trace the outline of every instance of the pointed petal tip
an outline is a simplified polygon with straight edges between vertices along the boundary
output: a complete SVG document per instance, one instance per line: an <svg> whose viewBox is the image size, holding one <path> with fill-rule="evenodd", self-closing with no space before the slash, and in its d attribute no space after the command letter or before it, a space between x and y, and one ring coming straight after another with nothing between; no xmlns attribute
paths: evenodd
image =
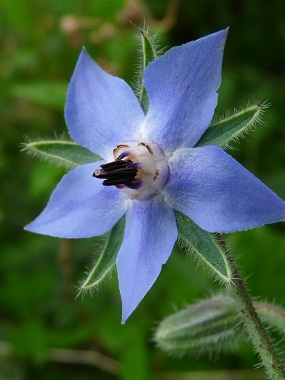
<svg viewBox="0 0 285 380"><path fill-rule="evenodd" d="M29 232L33 232L30 227L30 224L28 224L24 226L23 230Z"/></svg>
<svg viewBox="0 0 285 380"><path fill-rule="evenodd" d="M24 231L31 232L29 229L29 224L28 224L24 226L23 229Z"/></svg>
<svg viewBox="0 0 285 380"><path fill-rule="evenodd" d="M38 217L28 224L23 227L24 231L37 234L51 236L56 237L60 237L62 236L57 236L53 234L49 233L49 230L44 228L41 223L40 221L40 217L41 215L38 216Z"/></svg>
<svg viewBox="0 0 285 380"><path fill-rule="evenodd" d="M78 62L85 58L86 59L92 59L88 53L85 47L86 46L82 46L81 51L80 51L77 63L78 66Z"/></svg>
<svg viewBox="0 0 285 380"><path fill-rule="evenodd" d="M165 186L164 190L167 194L167 200L170 206L186 215L191 219L201 228L209 232L228 233L261 227L266 224L271 224L284 221L285 211L285 202L276 194L251 173L220 148L213 146L207 146L202 148L189 149L181 150L170 164L171 181ZM180 182L180 172L184 172L184 180ZM169 192L170 187L176 188L173 193ZM175 171L174 167L179 168L179 173ZM212 167L209 163L215 163ZM173 203L171 199L176 199Z"/></svg>
<svg viewBox="0 0 285 380"><path fill-rule="evenodd" d="M127 305L126 303L122 302L122 312L121 325L125 325L126 322L131 316L137 308L138 306L138 304L134 305Z"/></svg>
<svg viewBox="0 0 285 380"><path fill-rule="evenodd" d="M86 47L84 46L82 46L81 51L79 57L80 58L82 56L87 58L93 61L93 60L87 51Z"/></svg>
<svg viewBox="0 0 285 380"><path fill-rule="evenodd" d="M126 316L123 314L122 313L121 325L125 325L126 320L127 320L129 316L130 315Z"/></svg>
<svg viewBox="0 0 285 380"><path fill-rule="evenodd" d="M86 49L83 47L77 61L76 66L68 87L64 112L65 121L72 139L79 144L104 158L107 161L111 160L114 147L128 139L128 141L135 140L139 137L138 127L144 119L145 115L138 100L130 86L123 80L104 71L88 53Z"/></svg>
<svg viewBox="0 0 285 380"><path fill-rule="evenodd" d="M131 306L123 302L123 299L122 301L122 313L121 324L124 325L129 318L136 309L138 306L138 304L134 305L136 306L131 305Z"/></svg>
<svg viewBox="0 0 285 380"><path fill-rule="evenodd" d="M230 26L228 26L228 27L224 29L224 33L225 37L226 38L228 34Z"/></svg>
<svg viewBox="0 0 285 380"><path fill-rule="evenodd" d="M33 221L24 228L30 232L62 238L89 238L102 235L110 231L114 224L122 218L128 207L128 202L123 193L114 188L101 186L101 183L93 180L91 174L94 169L94 163L80 166L68 172L62 179L53 192L47 205L40 215Z"/></svg>
<svg viewBox="0 0 285 380"><path fill-rule="evenodd" d="M23 227L23 231L24 230L28 232L37 232L35 231L34 230L33 225L35 220L27 224Z"/></svg>
<svg viewBox="0 0 285 380"><path fill-rule="evenodd" d="M214 32L201 37L193 41L191 41L188 43L193 42L199 42L197 41L201 40L208 38L212 38L211 37L215 38L215 36L219 36L226 37L228 33L229 29L229 27L226 27L226 28L218 30ZM186 44L187 46L187 43Z"/></svg>
<svg viewBox="0 0 285 380"><path fill-rule="evenodd" d="M205 36L206 37L201 37L200 40L207 39L212 39L216 41L215 43L218 44L222 43L223 48L224 47L227 37L229 29L229 27L227 27L227 28L219 30L220 31L215 32ZM198 40L200 39L196 40L196 41L200 41ZM196 42L195 41L191 41L194 42Z"/></svg>
<svg viewBox="0 0 285 380"><path fill-rule="evenodd" d="M149 141L154 141L167 155L171 155L176 149L186 147L193 147L199 140L211 122L217 102L218 97L217 90L220 87L223 55L228 29L223 29L213 33L168 50L164 55L153 61L145 68L144 83L149 99L149 109L142 128L143 133Z"/></svg>
<svg viewBox="0 0 285 380"><path fill-rule="evenodd" d="M221 29L221 30L207 36L209 37L217 35L221 37L222 40L226 41L227 35L228 35L229 27L228 27L224 29Z"/></svg>
<svg viewBox="0 0 285 380"><path fill-rule="evenodd" d="M125 236L117 257L117 267L122 305L122 323L123 325L126 321L135 310L156 281L161 271L162 267L166 262L171 253L178 235L176 221L174 211L165 204L163 199L157 196L146 202L134 201L131 208L127 212L126 217Z"/></svg>

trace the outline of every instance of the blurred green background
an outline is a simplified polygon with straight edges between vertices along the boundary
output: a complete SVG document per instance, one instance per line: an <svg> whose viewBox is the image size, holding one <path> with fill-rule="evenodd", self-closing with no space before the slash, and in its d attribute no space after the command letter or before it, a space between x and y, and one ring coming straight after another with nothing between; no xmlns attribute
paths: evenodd
<svg viewBox="0 0 285 380"><path fill-rule="evenodd" d="M121 307L116 274L106 280L95 295L76 298L77 288L96 255L96 239L68 241L23 232L23 226L36 217L45 205L54 187L63 174L63 170L35 160L21 152L21 144L27 136L31 138L59 135L66 131L63 113L66 88L83 44L100 65L113 74L121 76L131 83L134 78L137 43L134 37L137 31L134 26L148 25L163 46L169 48L229 26L230 30L226 46L223 69L223 77L217 114L232 109L250 100L269 101L271 106L264 116L264 122L230 153L285 199L285 129L284 125L285 83L285 1L245 0L226 1L150 0L0 0L0 134L0 166L1 182L0 205L1 237L0 296L0 379L182 379L248 379L263 378L262 370L251 370L258 360L253 354L251 344L245 341L237 352L219 357L214 361L209 358L172 358L159 351L152 342L152 336L157 322L178 308L207 296L220 288L202 268L178 250L174 252L153 288L124 326L120 325ZM279 224L228 236L227 240L254 296L284 304L285 224Z"/></svg>

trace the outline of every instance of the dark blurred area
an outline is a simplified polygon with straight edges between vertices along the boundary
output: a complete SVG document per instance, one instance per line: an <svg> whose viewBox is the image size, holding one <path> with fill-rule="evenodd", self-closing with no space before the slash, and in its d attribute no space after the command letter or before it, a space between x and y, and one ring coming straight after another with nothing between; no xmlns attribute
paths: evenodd
<svg viewBox="0 0 285 380"><path fill-rule="evenodd" d="M152 342L152 335L158 321L175 310L219 290L221 286L213 281L203 269L176 248L155 285L125 325L120 325L121 307L116 274L106 280L95 294L76 298L78 287L96 257L96 239L69 241L36 235L23 231L24 226L38 215L45 205L54 187L64 173L63 169L35 160L21 151L24 140L58 136L67 132L63 116L66 89L82 46L86 47L88 51L104 69L132 83L135 79L137 51L137 28L145 26L155 35L161 47L167 49L230 26L224 57L223 77L217 114L238 109L249 102L268 102L272 105L265 113L262 124L234 146L230 153L284 199L285 195L285 124L283 115L285 100L285 2L276 0L229 1L145 0L38 0L1 0L0 5L0 168L1 182L0 205L1 239L0 292L0 378L5 379L166 379L259 379L264 377L262 370L252 369L258 361L249 342L244 342L234 353L219 356L213 361L207 357L172 358L159 351ZM250 231L237 233L226 238L254 296L284 304L285 225L281 223Z"/></svg>

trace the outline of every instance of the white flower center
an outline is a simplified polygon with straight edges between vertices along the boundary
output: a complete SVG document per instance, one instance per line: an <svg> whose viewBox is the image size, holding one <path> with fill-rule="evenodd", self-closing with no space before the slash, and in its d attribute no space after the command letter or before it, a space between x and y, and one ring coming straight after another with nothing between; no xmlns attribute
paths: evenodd
<svg viewBox="0 0 285 380"><path fill-rule="evenodd" d="M162 189L168 177L168 167L167 162L162 152L156 144L151 144L142 142L136 143L131 142L118 145L113 152L115 161L103 165L94 172L93 176L97 178L104 178L103 185L108 186L113 185L126 192L130 199L147 200L156 194L160 190Z"/></svg>

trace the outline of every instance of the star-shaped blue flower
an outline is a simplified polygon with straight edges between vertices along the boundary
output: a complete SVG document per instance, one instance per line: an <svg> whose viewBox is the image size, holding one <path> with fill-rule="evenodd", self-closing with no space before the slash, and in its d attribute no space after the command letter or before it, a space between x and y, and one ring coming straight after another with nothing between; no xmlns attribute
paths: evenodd
<svg viewBox="0 0 285 380"><path fill-rule="evenodd" d="M92 60L83 48L68 90L65 118L72 139L102 157L103 161L77 167L65 175L54 191L44 211L26 229L33 232L67 238L84 238L106 234L125 214L126 218L124 238L116 260L123 308L123 322L128 318L154 283L172 250L178 235L174 209L184 213L203 229L212 232L230 232L249 229L285 219L285 203L274 193L224 151L215 146L194 147L210 124L217 102L217 90L220 84L223 52L227 30L223 30L200 39L172 49L148 65L144 75L144 83L149 99L149 109L146 115L132 90L124 81L105 72Z"/></svg>

